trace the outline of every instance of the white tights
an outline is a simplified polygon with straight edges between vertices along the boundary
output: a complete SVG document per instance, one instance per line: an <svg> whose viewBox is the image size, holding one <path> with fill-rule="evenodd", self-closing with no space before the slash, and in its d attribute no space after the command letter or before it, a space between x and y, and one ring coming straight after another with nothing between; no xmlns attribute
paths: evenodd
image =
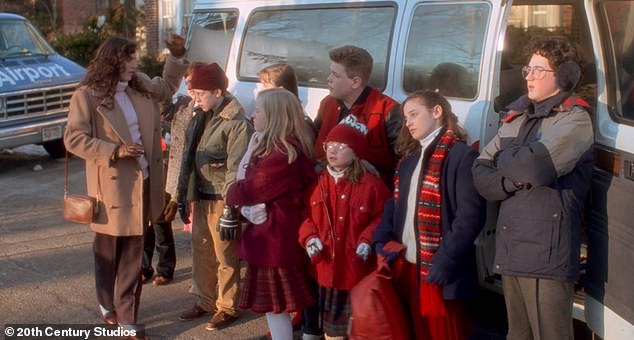
<svg viewBox="0 0 634 340"><path fill-rule="evenodd" d="M269 312L270 313L266 313L266 317L269 329L273 340L293 340L293 330L291 320L289 314L285 313L274 314Z"/></svg>

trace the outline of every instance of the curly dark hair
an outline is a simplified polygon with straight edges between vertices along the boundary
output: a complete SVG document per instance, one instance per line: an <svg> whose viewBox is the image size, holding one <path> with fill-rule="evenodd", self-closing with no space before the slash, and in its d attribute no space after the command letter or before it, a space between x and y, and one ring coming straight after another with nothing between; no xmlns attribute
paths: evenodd
<svg viewBox="0 0 634 340"><path fill-rule="evenodd" d="M444 96L437 92L429 90L420 90L412 93L404 100L400 107L402 115L406 103L413 100L416 100L431 111L438 104L442 110L441 126L445 128L449 128L453 130L458 140L467 141L467 132L458 123L458 118L453 112L450 104ZM404 158L409 157L416 153L421 147L419 141L414 139L410 133L404 121L398 137L396 150L397 154Z"/></svg>
<svg viewBox="0 0 634 340"><path fill-rule="evenodd" d="M124 63L131 59L137 48L137 44L130 40L120 37L111 37L104 41L97 50L94 57L90 62L85 76L80 85L85 85L97 91L105 93L104 98L113 98L115 93L116 87L120 79L120 74L122 70ZM130 81L128 86L144 94L149 94L148 90L143 87L135 74Z"/></svg>
<svg viewBox="0 0 634 340"><path fill-rule="evenodd" d="M547 37L535 37L525 47L524 51L527 63L529 62L532 55L537 54L547 59L556 72L561 64L567 61L571 61L575 62L579 65L582 65L583 61L579 48L574 44L565 36L549 36Z"/></svg>

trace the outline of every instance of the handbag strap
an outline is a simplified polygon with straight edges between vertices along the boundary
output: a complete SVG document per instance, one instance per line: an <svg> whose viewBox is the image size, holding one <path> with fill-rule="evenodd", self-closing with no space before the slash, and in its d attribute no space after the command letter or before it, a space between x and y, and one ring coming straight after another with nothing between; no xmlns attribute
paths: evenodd
<svg viewBox="0 0 634 340"><path fill-rule="evenodd" d="M69 174L69 152L65 149L65 157L64 180L64 197L67 197L69 193L69 184L68 180ZM94 118L94 113L91 112L91 127L92 133L91 137L95 138L96 134L96 128ZM101 192L99 180L99 172L97 169L97 195L96 200L99 202L101 199Z"/></svg>
<svg viewBox="0 0 634 340"><path fill-rule="evenodd" d="M69 168L69 164L68 166L69 160L69 154L67 150L65 150L65 159L64 178L64 197L67 197L69 192L68 176Z"/></svg>

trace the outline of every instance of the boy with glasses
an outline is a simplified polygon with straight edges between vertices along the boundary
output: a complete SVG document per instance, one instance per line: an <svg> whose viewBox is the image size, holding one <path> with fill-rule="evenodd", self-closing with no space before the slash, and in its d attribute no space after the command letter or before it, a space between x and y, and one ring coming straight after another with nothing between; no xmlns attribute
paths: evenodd
<svg viewBox="0 0 634 340"><path fill-rule="evenodd" d="M579 51L564 37L549 37L534 40L527 47L529 64L521 69L527 84L528 93L509 105L510 110L497 134L474 163L473 171L475 186L485 199L501 202L497 221L495 269L502 277L509 324L507 339L573 339L572 322L572 308L575 282L579 276L580 231L584 207L591 183L593 131L587 103L575 95L573 91L581 75Z"/></svg>

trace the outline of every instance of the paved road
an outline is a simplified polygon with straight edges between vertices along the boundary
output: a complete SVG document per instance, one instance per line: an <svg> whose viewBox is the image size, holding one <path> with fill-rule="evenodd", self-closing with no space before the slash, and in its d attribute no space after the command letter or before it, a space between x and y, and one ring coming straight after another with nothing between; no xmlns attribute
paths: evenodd
<svg viewBox="0 0 634 340"><path fill-rule="evenodd" d="M94 234L87 226L68 222L63 219L61 208L62 204L64 160L51 160L41 148L32 145L20 148L12 155L0 153L0 328L9 323L28 323L32 324L53 323L100 324L95 296L91 245ZM162 287L144 285L139 322L145 325L148 334L154 339L256 339L267 333L266 321L262 316L246 312L236 325L224 330L209 332L204 329L205 318L198 321L185 323L178 321L178 315L193 304L194 299L188 294L191 272L191 257L190 234L183 232L181 221L175 221L174 226L177 255L176 282ZM477 313L477 340L504 340L505 322L503 302L498 294L485 293L475 306L482 306L482 312ZM71 193L84 192L83 160L71 159Z"/></svg>
<svg viewBox="0 0 634 340"><path fill-rule="evenodd" d="M51 160L42 150L31 147L21 148L14 155L0 154L0 328L9 323L29 323L33 324L50 323L99 324L100 320L98 316L94 285L93 264L91 247L94 233L85 225L71 223L64 220L61 212L63 189L63 160ZM148 334L154 339L256 339L267 333L266 321L260 315L245 313L236 326L224 330L209 332L204 329L205 319L186 323L178 321L178 314L193 304L193 298L188 294L191 272L190 234L183 232L181 223L177 221L174 225L177 254L176 278L173 284L161 287L147 285L143 288L139 322L145 325ZM74 158L71 162L71 192L84 191L83 161ZM38 164L43 168L39 171L33 170Z"/></svg>

